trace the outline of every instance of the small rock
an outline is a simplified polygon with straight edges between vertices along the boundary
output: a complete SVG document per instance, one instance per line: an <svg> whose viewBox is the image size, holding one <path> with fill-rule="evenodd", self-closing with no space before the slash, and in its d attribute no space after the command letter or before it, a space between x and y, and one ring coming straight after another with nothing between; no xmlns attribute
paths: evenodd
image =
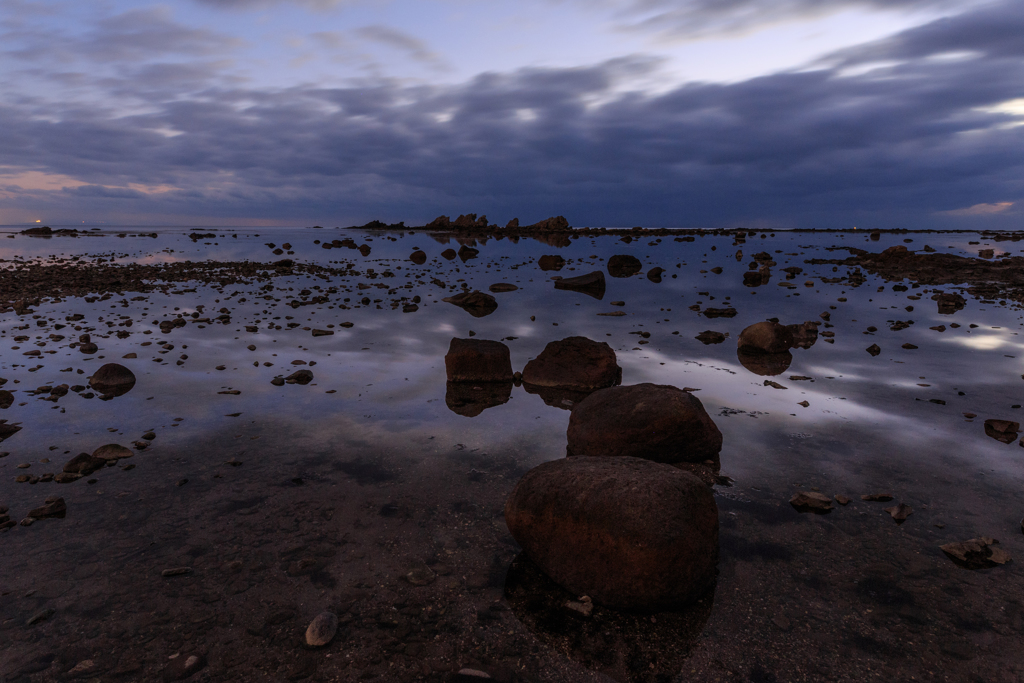
<svg viewBox="0 0 1024 683"><path fill-rule="evenodd" d="M845 506L852 502L850 498L844 495L840 494L835 494L834 499L841 505Z"/></svg>
<svg viewBox="0 0 1024 683"><path fill-rule="evenodd" d="M876 344L873 344L865 350L869 353L872 357L880 355L881 351L880 347Z"/></svg>
<svg viewBox="0 0 1024 683"><path fill-rule="evenodd" d="M28 619L27 625L31 626L45 621L55 614L56 610L52 608L47 608L37 613Z"/></svg>
<svg viewBox="0 0 1024 683"><path fill-rule="evenodd" d="M312 372L307 369L301 369L284 378L284 382L290 384L294 384L307 385L312 381L314 377Z"/></svg>
<svg viewBox="0 0 1024 683"><path fill-rule="evenodd" d="M67 506L64 499L57 497L50 497L43 506L33 509L28 513L28 517L35 519L54 518L58 518L63 519L66 515Z"/></svg>
<svg viewBox="0 0 1024 683"><path fill-rule="evenodd" d="M955 563L965 568L974 570L1006 564L1011 561L1010 556L1000 548L994 547L1000 542L992 538L980 537L961 542L952 542L939 547Z"/></svg>
<svg viewBox="0 0 1024 683"><path fill-rule="evenodd" d="M464 292L454 296L442 298L444 302L451 303L462 308L473 316L478 318L486 316L492 313L497 309L498 305L493 296L479 291L473 291L471 292Z"/></svg>
<svg viewBox="0 0 1024 683"><path fill-rule="evenodd" d="M627 278L637 274L642 270L642 264L636 257L629 255L614 255L608 259L607 266L608 273L613 277L620 278Z"/></svg>
<svg viewBox="0 0 1024 683"><path fill-rule="evenodd" d="M403 576L411 584L415 586L425 586L433 583L436 579L437 574L428 567L424 566L420 566L412 569Z"/></svg>
<svg viewBox="0 0 1024 683"><path fill-rule="evenodd" d="M893 500L893 495L888 493L879 493L875 494L867 494L861 495L861 501L878 502L888 502Z"/></svg>
<svg viewBox="0 0 1024 683"><path fill-rule="evenodd" d="M885 509L886 512L890 514L897 524L900 524L908 518L913 513L913 509L909 506L902 503Z"/></svg>
<svg viewBox="0 0 1024 683"><path fill-rule="evenodd" d="M555 280L554 287L560 290L567 290L579 292L600 300L604 295L606 287L606 282L603 272L599 271L594 271L587 274L574 277Z"/></svg>
<svg viewBox="0 0 1024 683"><path fill-rule="evenodd" d="M186 655L181 655L173 659L163 673L163 677L165 681L174 681L186 679L194 675L204 668L207 664L205 656L201 654Z"/></svg>
<svg viewBox="0 0 1024 683"><path fill-rule="evenodd" d="M105 461L115 461L120 459L132 457L133 453L131 450L118 444L107 444L98 448L93 452L92 457L101 459Z"/></svg>
<svg viewBox="0 0 1024 683"><path fill-rule="evenodd" d="M705 330L694 338L704 343L702 344L708 345L721 343L725 341L726 337L724 333L709 330Z"/></svg>
<svg viewBox="0 0 1024 683"><path fill-rule="evenodd" d="M799 492L793 495L789 502L796 509L801 512L827 513L833 510L832 501L829 497L817 492L812 491L810 492Z"/></svg>
<svg viewBox="0 0 1024 683"><path fill-rule="evenodd" d="M163 570L160 574L164 577L172 577L177 576L188 575L193 572L192 568L188 567L178 567L176 568L171 568Z"/></svg>
<svg viewBox="0 0 1024 683"><path fill-rule="evenodd" d="M305 634L306 642L309 646L316 647L322 647L327 645L332 641L336 634L338 629L338 618L333 612L326 611L317 615L308 626Z"/></svg>
<svg viewBox="0 0 1024 683"><path fill-rule="evenodd" d="M488 287L489 291L495 293L499 293L516 291L519 289L516 285L509 283L495 283Z"/></svg>
<svg viewBox="0 0 1024 683"><path fill-rule="evenodd" d="M312 336L314 337L327 336L331 336L335 334L333 330L312 329Z"/></svg>

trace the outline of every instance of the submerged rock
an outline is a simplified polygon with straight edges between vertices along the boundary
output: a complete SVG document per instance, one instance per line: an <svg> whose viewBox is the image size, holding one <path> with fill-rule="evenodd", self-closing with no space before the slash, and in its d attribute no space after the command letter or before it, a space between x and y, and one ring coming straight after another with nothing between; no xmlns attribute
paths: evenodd
<svg viewBox="0 0 1024 683"><path fill-rule="evenodd" d="M617 609L649 611L668 609L691 602L702 596L713 584L718 557L718 512L711 490L693 475L670 466L632 457L587 457L549 461L529 471L514 488L505 506L505 519L511 533L527 555L548 576L575 595L588 595L595 603Z"/></svg>
<svg viewBox="0 0 1024 683"><path fill-rule="evenodd" d="M106 465L106 460L91 455L87 453L80 453L65 464L61 470L65 473L83 475L90 474Z"/></svg>
<svg viewBox="0 0 1024 683"><path fill-rule="evenodd" d="M665 271L665 269L660 267L656 267L649 270L647 274L647 279L655 283L660 283L662 280L662 275Z"/></svg>
<svg viewBox="0 0 1024 683"><path fill-rule="evenodd" d="M493 296L479 291L474 291L470 292L465 292L449 297L442 298L444 302L451 303L462 308L476 318L483 317L494 312L498 306L496 301Z"/></svg>
<svg viewBox="0 0 1024 683"><path fill-rule="evenodd" d="M930 297L937 302L938 314L951 315L965 307L966 301L963 296L955 293L938 293Z"/></svg>
<svg viewBox="0 0 1024 683"><path fill-rule="evenodd" d="M721 433L698 398L671 385L645 384L614 387L598 390L579 403L571 413L567 433L567 454L577 456L597 456L636 457L663 463L691 462L696 463L717 459L723 441Z"/></svg>
<svg viewBox="0 0 1024 683"><path fill-rule="evenodd" d="M62 497L50 496L46 500L44 505L34 509L30 510L27 516L34 519L57 518L63 519L66 515L67 507L65 501Z"/></svg>
<svg viewBox="0 0 1024 683"><path fill-rule="evenodd" d="M865 350L873 357L880 355L881 351L880 347L876 344L873 344Z"/></svg>
<svg viewBox="0 0 1024 683"><path fill-rule="evenodd" d="M427 255L422 250L413 251L409 258L414 264L418 265L422 265L427 261Z"/></svg>
<svg viewBox="0 0 1024 683"><path fill-rule="evenodd" d="M453 338L450 343L449 352L444 356L448 382L511 382L513 377L509 348L500 342L490 340Z"/></svg>
<svg viewBox="0 0 1024 683"><path fill-rule="evenodd" d="M288 384L296 384L305 385L310 383L314 377L312 371L305 369L301 369L284 378L284 382Z"/></svg>
<svg viewBox="0 0 1024 683"><path fill-rule="evenodd" d="M594 341L587 338L576 336L548 343L539 356L528 362L523 371L523 380L524 384L542 387L554 387L579 391L588 391L615 385L621 382L622 370L617 364L615 353L607 343Z"/></svg>
<svg viewBox="0 0 1024 683"><path fill-rule="evenodd" d="M574 277L555 280L554 285L556 289L575 291L586 294L600 300L604 296L606 285L604 274L600 271L595 271L588 274Z"/></svg>

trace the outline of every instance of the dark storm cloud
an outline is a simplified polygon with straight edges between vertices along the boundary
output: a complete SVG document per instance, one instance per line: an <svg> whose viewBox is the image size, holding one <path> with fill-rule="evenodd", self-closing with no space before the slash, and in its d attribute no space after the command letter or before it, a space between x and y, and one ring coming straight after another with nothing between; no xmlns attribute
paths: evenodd
<svg viewBox="0 0 1024 683"><path fill-rule="evenodd" d="M30 115L28 105L0 103L0 164L66 175L89 185L45 196L55 210L209 217L298 218L332 225L378 218L423 222L440 213L485 212L496 221L518 216L531 222L561 212L577 225L719 225L761 220L808 226L863 224L920 227L939 219L937 213L983 204L1024 201L1024 126L1009 125L1024 119L993 107L1024 94L1024 60L1007 48L1012 39L976 45L970 58L937 61L929 56L963 50L972 25L989 20L1011 24L1020 16L1014 3L972 12L953 23L940 22L834 57L839 66L767 76L733 84L689 84L654 97L627 88L639 74L657 72L658 63L638 56L576 69L535 69L483 74L460 86L410 87L384 80L342 88L295 88L271 91L209 85L196 97L174 96L173 78L202 78L168 69L168 89L142 87L161 67L102 81L107 90L134 94L147 105L139 113L113 116L100 106L64 109L58 119ZM863 74L849 69L878 59L880 51L896 63ZM31 196L33 207L42 206L38 191Z"/></svg>

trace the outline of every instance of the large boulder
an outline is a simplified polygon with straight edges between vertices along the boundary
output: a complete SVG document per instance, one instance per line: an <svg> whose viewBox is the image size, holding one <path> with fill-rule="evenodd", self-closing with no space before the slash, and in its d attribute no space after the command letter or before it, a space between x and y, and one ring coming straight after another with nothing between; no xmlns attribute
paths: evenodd
<svg viewBox="0 0 1024 683"><path fill-rule="evenodd" d="M603 272L599 271L593 271L593 272L583 275L555 280L554 285L556 289L575 291L586 294L600 300L605 294L606 284Z"/></svg>
<svg viewBox="0 0 1024 683"><path fill-rule="evenodd" d="M523 371L523 383L543 387L554 387L579 391L589 391L620 384L623 371L617 364L614 350L606 342L597 342L584 337L570 337L562 340L548 343L539 356L528 362Z"/></svg>
<svg viewBox="0 0 1024 683"><path fill-rule="evenodd" d="M509 348L501 342L489 340L453 338L445 358L447 377L448 382L512 382L513 376Z"/></svg>
<svg viewBox="0 0 1024 683"><path fill-rule="evenodd" d="M578 456L620 456L636 457L663 463L700 463L717 458L723 443L722 434L696 397L673 386L645 383L636 385L612 387L596 391L578 404L571 413L567 433L567 454Z"/></svg>
<svg viewBox="0 0 1024 683"><path fill-rule="evenodd" d="M560 459L533 468L518 482L505 505L505 520L512 535L532 561L557 583L576 596L589 596L595 603L617 609L647 611L672 609L698 599L713 585L718 557L718 512L711 490L693 475L670 466L636 458L597 457Z"/></svg>
<svg viewBox="0 0 1024 683"><path fill-rule="evenodd" d="M773 354L788 351L794 344L794 335L790 329L776 322L764 321L749 326L742 331L738 339L738 348L749 352Z"/></svg>
<svg viewBox="0 0 1024 683"><path fill-rule="evenodd" d="M488 294L478 291L465 292L449 297L441 299L445 302L451 303L462 308L476 318L483 317L494 312L498 306L494 297Z"/></svg>
<svg viewBox="0 0 1024 683"><path fill-rule="evenodd" d="M607 263L608 272L612 277L621 278L627 278L639 273L642 269L642 263L635 257L631 255L615 255L610 257Z"/></svg>
<svg viewBox="0 0 1024 683"><path fill-rule="evenodd" d="M129 392L134 386L136 382L136 376L126 367L116 363L107 363L99 368L90 378L89 383L94 389L105 395L121 396Z"/></svg>

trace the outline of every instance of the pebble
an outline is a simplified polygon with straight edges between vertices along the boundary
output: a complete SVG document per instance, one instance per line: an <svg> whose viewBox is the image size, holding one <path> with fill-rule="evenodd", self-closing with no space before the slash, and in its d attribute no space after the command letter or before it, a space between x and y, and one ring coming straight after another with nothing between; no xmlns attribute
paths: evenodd
<svg viewBox="0 0 1024 683"><path fill-rule="evenodd" d="M307 644L313 647L323 647L330 643L336 635L338 627L338 618L334 613L326 611L317 615L311 622L307 628L305 636Z"/></svg>
<svg viewBox="0 0 1024 683"><path fill-rule="evenodd" d="M171 568L163 570L160 574L164 577L171 577L191 574L193 570L191 567L178 567L176 568Z"/></svg>

